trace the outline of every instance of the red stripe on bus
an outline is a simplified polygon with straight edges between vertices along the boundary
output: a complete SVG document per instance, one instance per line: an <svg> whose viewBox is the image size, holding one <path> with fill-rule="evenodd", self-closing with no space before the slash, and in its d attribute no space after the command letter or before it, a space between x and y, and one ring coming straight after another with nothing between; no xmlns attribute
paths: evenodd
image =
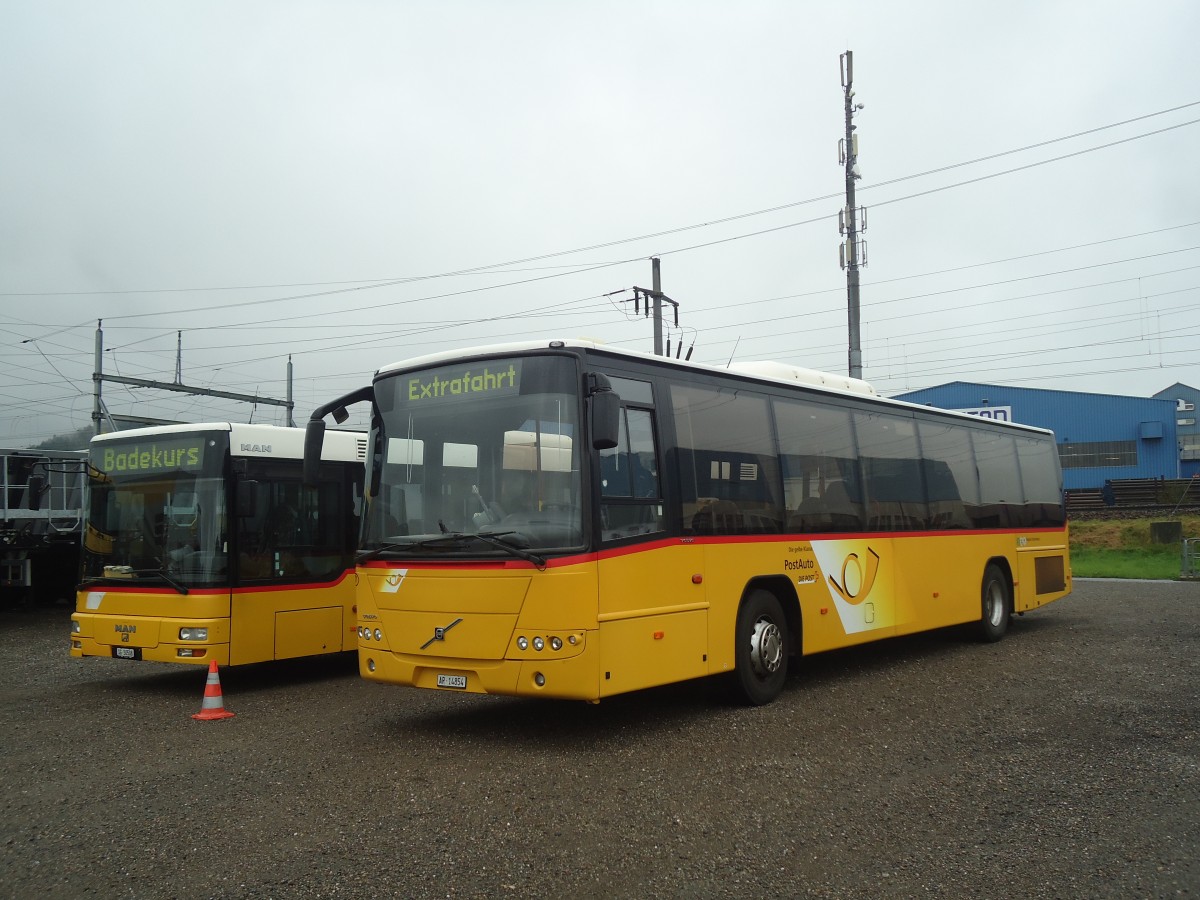
<svg viewBox="0 0 1200 900"><path fill-rule="evenodd" d="M962 537L974 535L997 535L1060 534L1066 537L1065 529L1051 527L998 529L884 532L838 532L680 537L665 538L602 550L547 559L546 568L557 568L654 551L670 547L702 545L789 543L808 541L907 539L926 537ZM390 561L376 559L366 562L362 567L392 570L397 568L420 569L491 570L538 568L535 564L522 560L471 561L437 560Z"/></svg>

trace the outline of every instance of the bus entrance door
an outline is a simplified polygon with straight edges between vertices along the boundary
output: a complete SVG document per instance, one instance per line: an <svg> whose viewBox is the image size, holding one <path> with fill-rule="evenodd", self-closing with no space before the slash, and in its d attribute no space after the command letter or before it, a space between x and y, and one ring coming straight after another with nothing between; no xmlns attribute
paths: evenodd
<svg viewBox="0 0 1200 900"><path fill-rule="evenodd" d="M599 635L601 652L600 695L604 696L708 675L709 631L708 604L703 581L704 548L692 543L665 543L669 545L601 558L599 565Z"/></svg>

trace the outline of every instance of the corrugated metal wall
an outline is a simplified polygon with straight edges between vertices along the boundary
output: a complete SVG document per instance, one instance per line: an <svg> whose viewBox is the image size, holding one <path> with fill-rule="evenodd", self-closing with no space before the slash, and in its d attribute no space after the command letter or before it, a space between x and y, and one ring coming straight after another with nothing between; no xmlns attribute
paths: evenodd
<svg viewBox="0 0 1200 900"><path fill-rule="evenodd" d="M953 383L897 395L897 399L944 408L963 410L1054 430L1061 451L1062 445L1133 442L1136 452L1136 464L1101 465L1078 468L1063 466L1064 488L1099 488L1109 479L1181 477L1177 437L1175 400L1035 389L963 382Z"/></svg>

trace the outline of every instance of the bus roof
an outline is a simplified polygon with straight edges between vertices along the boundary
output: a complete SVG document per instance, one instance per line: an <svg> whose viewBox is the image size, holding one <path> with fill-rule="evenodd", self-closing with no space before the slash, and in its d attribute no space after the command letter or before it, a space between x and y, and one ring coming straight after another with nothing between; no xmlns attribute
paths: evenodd
<svg viewBox="0 0 1200 900"><path fill-rule="evenodd" d="M613 347L594 340L572 339L545 342L529 341L480 346L425 355L386 366L377 371L377 376L403 369L429 366L464 358L499 355L557 348L581 348L661 364L666 363L682 367L725 373L733 371L769 380L815 385L858 394L878 396L873 387L865 381L774 361L751 361L732 363L726 368L657 356L639 351Z"/></svg>
<svg viewBox="0 0 1200 900"><path fill-rule="evenodd" d="M963 413L880 396L867 381L771 361L731 363L727 368L655 355L608 345L598 341L581 339L565 339L549 341L526 341L477 346L422 355L381 367L375 374L376 378L401 371L445 364L460 360L565 348L575 348L635 360L649 364L723 375L735 375L762 382L784 383L792 387L802 386L822 393L866 399L885 406L914 410L1008 428L1015 428L1042 434L1053 434L1050 430L1034 426L1008 422L993 422Z"/></svg>
<svg viewBox="0 0 1200 900"><path fill-rule="evenodd" d="M97 445L106 443L213 432L228 432L231 454L236 457L303 459L304 429L280 426L221 422L203 423L151 426L113 432L93 437L89 443ZM321 459L333 461L364 461L366 456L366 434L359 432L330 430L326 432Z"/></svg>

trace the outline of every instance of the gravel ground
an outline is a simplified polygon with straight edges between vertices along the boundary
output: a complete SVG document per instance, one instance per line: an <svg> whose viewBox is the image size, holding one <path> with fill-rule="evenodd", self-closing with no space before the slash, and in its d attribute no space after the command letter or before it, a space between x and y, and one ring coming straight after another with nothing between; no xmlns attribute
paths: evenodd
<svg viewBox="0 0 1200 900"><path fill-rule="evenodd" d="M237 718L195 723L206 674L200 669L68 657L66 610L0 614L0 771L3 777L0 896L11 897L900 897L1161 897L1200 894L1199 584L1087 581L1071 597L1015 621L1006 640L987 646L944 632L813 657L772 706L753 710L727 705L712 683L700 682L630 695L595 706L420 692L359 681L353 658L264 665L221 672L225 705Z"/></svg>

